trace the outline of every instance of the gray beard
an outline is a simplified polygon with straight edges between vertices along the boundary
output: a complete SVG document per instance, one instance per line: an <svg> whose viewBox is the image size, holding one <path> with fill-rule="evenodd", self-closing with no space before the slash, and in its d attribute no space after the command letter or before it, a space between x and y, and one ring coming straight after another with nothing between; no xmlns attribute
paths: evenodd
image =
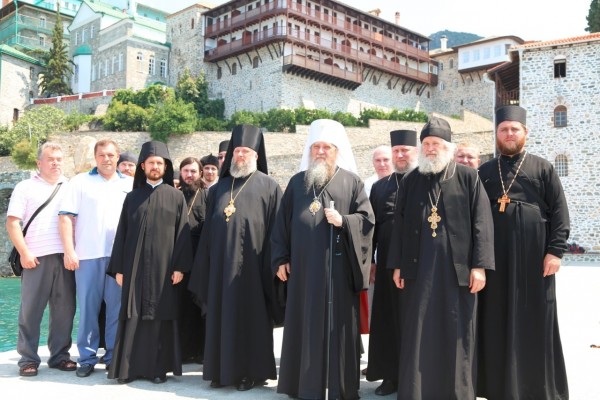
<svg viewBox="0 0 600 400"><path fill-rule="evenodd" d="M419 172L423 174L436 174L440 172L452 161L453 157L453 152L445 150L439 152L437 156L433 159L428 158L422 153L424 152L419 152L418 159L418 164Z"/></svg>
<svg viewBox="0 0 600 400"><path fill-rule="evenodd" d="M323 187L329 180L332 177L335 170L335 165L329 165L323 161L316 162L312 160L306 172L304 180L307 193L311 191L311 189L315 187L318 188Z"/></svg>
<svg viewBox="0 0 600 400"><path fill-rule="evenodd" d="M257 170L257 158L251 158L243 162L241 165L239 165L233 161L230 168L230 173L233 178L240 178L248 176Z"/></svg>

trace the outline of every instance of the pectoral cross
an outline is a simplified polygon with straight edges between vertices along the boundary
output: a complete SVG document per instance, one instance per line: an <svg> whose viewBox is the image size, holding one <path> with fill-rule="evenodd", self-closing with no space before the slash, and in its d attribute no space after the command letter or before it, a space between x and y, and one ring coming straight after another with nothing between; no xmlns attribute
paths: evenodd
<svg viewBox="0 0 600 400"><path fill-rule="evenodd" d="M234 214L236 211L233 200L231 200L228 205L228 206L225 207L224 212L226 216L226 222L229 222L230 216Z"/></svg>
<svg viewBox="0 0 600 400"><path fill-rule="evenodd" d="M437 223L441 221L441 217L437 214L437 207L433 206L431 211L431 215L427 218L427 221L431 223L431 229L433 230L432 235L432 237L436 237L437 235L435 231L437 229L438 225Z"/></svg>
<svg viewBox="0 0 600 400"><path fill-rule="evenodd" d="M502 197L497 200L497 201L500 205L499 208L499 212L505 212L506 206L507 204L511 202L510 198L505 194L503 194Z"/></svg>

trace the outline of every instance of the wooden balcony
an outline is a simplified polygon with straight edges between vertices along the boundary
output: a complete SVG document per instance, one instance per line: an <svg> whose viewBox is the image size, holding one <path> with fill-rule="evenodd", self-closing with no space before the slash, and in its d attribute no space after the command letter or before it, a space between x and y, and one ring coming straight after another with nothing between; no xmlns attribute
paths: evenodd
<svg viewBox="0 0 600 400"><path fill-rule="evenodd" d="M315 53L324 54L329 54L332 58L336 57L354 63L375 68L379 70L423 83L431 84L438 78L434 75L400 63L399 57L394 57L389 60L364 52L360 51L333 41L321 39L321 36L283 27L265 30L257 33L245 32L242 38L229 43L223 43L213 49L205 51L204 61L215 62L226 58L244 53L255 47L260 47L272 42L283 41L289 42L311 50Z"/></svg>
<svg viewBox="0 0 600 400"><path fill-rule="evenodd" d="M351 90L354 90L362 84L362 77L359 71L351 71L341 68L337 65L333 64L327 64L322 60L318 60L312 59L306 56L296 54L284 57L282 70L287 73L297 75L309 79L321 82Z"/></svg>
<svg viewBox="0 0 600 400"><path fill-rule="evenodd" d="M347 37L360 41L367 42L374 46L385 48L393 52L398 52L424 60L429 60L429 53L427 47L410 38L412 34L407 31L405 37L401 42L378 32L373 31L325 13L317 11L313 7L309 8L292 0L274 1L248 11L240 13L226 20L222 20L211 25L207 25L205 29L205 37L214 38L269 18L276 15L284 14L305 21L306 24L337 32Z"/></svg>

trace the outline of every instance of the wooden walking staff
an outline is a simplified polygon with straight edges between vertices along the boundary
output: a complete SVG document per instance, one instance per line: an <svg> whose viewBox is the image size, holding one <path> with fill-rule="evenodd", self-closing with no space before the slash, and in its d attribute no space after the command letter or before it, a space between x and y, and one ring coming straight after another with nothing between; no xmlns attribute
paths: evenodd
<svg viewBox="0 0 600 400"><path fill-rule="evenodd" d="M330 359L331 331L333 324L333 285L332 280L333 276L332 272L333 266L334 244L334 225L330 223L330 237L328 270L327 293L328 308L327 309L327 318L326 335L327 333L325 355L326 353L325 378L325 399L329 400L329 381ZM334 210L334 201L329 201L329 208Z"/></svg>

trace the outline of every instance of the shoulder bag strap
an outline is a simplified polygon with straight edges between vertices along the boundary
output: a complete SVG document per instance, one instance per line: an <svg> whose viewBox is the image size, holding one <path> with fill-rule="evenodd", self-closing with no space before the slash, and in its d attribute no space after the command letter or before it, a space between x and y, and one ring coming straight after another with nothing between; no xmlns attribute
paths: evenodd
<svg viewBox="0 0 600 400"><path fill-rule="evenodd" d="M24 238L26 234L28 229L28 228L37 215L48 205L55 196L58 191L60 188L63 182L59 182L50 196L33 214L24 228L22 233Z"/></svg>

